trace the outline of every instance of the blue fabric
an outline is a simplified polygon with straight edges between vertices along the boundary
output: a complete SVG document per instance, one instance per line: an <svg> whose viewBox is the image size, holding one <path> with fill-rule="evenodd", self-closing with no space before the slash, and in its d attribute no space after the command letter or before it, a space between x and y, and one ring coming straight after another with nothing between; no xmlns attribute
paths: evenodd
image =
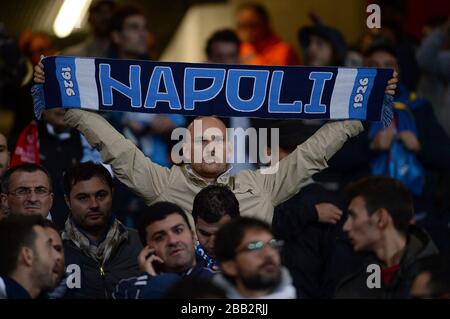
<svg viewBox="0 0 450 319"><path fill-rule="evenodd" d="M389 176L401 182L412 192L416 195L421 195L425 182L425 173L424 169L418 160L414 152L408 150L397 136L401 132L406 131L410 131L417 137L418 133L414 117L409 108L409 105L416 106L418 102L409 100L410 95L405 86L400 84L398 92L395 98L396 103L403 103L403 106L394 107L394 119L396 135L389 151L380 153L372 162L371 165L372 174ZM378 133L384 129L380 123L372 123L369 134L370 139L374 139Z"/></svg>
<svg viewBox="0 0 450 319"><path fill-rule="evenodd" d="M14 280L6 276L1 276L5 284L7 299L32 299L29 293L18 283Z"/></svg>
<svg viewBox="0 0 450 319"><path fill-rule="evenodd" d="M214 276L215 272L198 264L194 267L189 269L183 273L169 273L171 272L162 273L157 276L152 276L146 273L144 273L140 276L122 280L117 284L113 297L115 299L159 299L163 298L170 288L180 281L184 277L192 277L205 280L209 280Z"/></svg>
<svg viewBox="0 0 450 319"><path fill-rule="evenodd" d="M218 261L208 255L202 245L197 241L195 245L195 254L196 252L197 261L205 267L208 268L213 269L217 267L218 267Z"/></svg>
<svg viewBox="0 0 450 319"><path fill-rule="evenodd" d="M387 82L392 76L394 70L371 68L307 67L257 66L179 63L89 58L79 58L59 56L43 58L46 76L46 84L33 88L33 94L38 118L44 104L46 108L83 108L101 111L115 111L145 113L178 114L191 116L212 115L227 117L237 117L321 119L355 119L375 121L386 120L385 114L389 109L389 99L384 99Z"/></svg>

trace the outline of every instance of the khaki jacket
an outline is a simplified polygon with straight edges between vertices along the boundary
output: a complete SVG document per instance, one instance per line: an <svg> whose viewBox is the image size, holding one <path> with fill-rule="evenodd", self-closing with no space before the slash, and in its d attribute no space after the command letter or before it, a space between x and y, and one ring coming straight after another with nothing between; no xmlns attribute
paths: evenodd
<svg viewBox="0 0 450 319"><path fill-rule="evenodd" d="M75 109L71 109L66 112L65 121L68 126L75 128L84 135L91 146L98 149L105 164L110 164L119 180L145 200L147 205L160 201L169 201L177 204L187 212L192 224L192 209L194 197L200 190L209 184L190 170L186 165L169 168L163 167L154 163L141 152L134 144L119 133L100 115L92 112ZM242 170L233 178L226 172L217 178L217 183L228 185L238 199L242 216L255 217L271 223L274 207L290 198L297 193L305 182L314 174L328 167L327 162L343 145L350 138L359 134L364 129L360 121L340 121L327 123L310 138L284 159L280 161L278 171L273 174L261 174L260 170Z"/></svg>

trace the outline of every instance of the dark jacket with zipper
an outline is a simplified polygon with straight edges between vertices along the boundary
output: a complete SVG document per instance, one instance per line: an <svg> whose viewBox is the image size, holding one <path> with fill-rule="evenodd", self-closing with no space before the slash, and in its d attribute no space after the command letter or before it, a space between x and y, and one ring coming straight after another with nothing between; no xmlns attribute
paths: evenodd
<svg viewBox="0 0 450 319"><path fill-rule="evenodd" d="M105 299L110 298L118 282L123 279L138 276L140 273L137 261L137 256L143 248L137 231L132 229L127 228L128 232L128 239L124 241L114 250L102 268L99 263L86 253L82 251L70 240L64 240L64 249L66 269L69 266L74 264L79 266L81 271L81 288L69 288L66 293L65 298L74 299L83 299L87 298L94 299ZM68 280L71 280L69 275Z"/></svg>
<svg viewBox="0 0 450 319"><path fill-rule="evenodd" d="M352 298L375 299L405 299L409 297L410 289L419 269L421 262L427 257L438 254L438 250L429 236L425 231L416 226L412 225L408 231L406 249L400 261L400 268L388 285L384 285L383 280L380 280L381 284L381 288L368 288L367 281L372 272L367 272L367 267L371 264L376 264L383 268L382 263L375 256L371 255L367 257L365 265L361 270L345 279L339 284L334 298Z"/></svg>

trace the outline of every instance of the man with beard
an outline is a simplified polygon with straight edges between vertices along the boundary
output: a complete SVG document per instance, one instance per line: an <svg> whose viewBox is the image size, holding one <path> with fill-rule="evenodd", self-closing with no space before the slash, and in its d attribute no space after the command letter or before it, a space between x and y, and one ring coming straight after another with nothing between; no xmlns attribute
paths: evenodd
<svg viewBox="0 0 450 319"><path fill-rule="evenodd" d="M80 284L68 285L67 298L109 298L115 286L121 279L130 277L138 274L137 257L142 248L137 231L127 228L112 215L112 204L113 192L111 176L107 169L100 164L90 162L75 165L64 177L64 186L66 202L70 209L71 213L65 224L65 229L62 235L67 269L78 269L81 280Z"/></svg>
<svg viewBox="0 0 450 319"><path fill-rule="evenodd" d="M53 202L52 180L47 170L42 166L31 163L26 163L9 168L5 173L1 182L1 197L2 205L7 212L26 215L40 215L45 218L52 220L50 212Z"/></svg>
<svg viewBox="0 0 450 319"><path fill-rule="evenodd" d="M266 223L256 219L243 217L234 219L220 229L216 236L215 250L222 272L214 277L213 282L227 291L227 297L231 299L294 299L297 295L288 270L281 266L279 250L283 243L274 238L270 226Z"/></svg>
<svg viewBox="0 0 450 319"><path fill-rule="evenodd" d="M51 238L54 251L58 258L58 259L55 265L54 273L55 277L55 281L59 283L54 290L47 292L45 296L50 299L59 299L63 297L67 290L65 271L65 267L64 252L62 240L60 233L56 225L52 222L48 220L45 220L44 225L46 234Z"/></svg>
<svg viewBox="0 0 450 319"><path fill-rule="evenodd" d="M36 215L29 215L13 214L0 222L0 299L4 298L11 299L35 299L47 292L55 288L61 279L61 263L62 261L61 252L56 251L52 237L47 233L48 223L42 216Z"/></svg>
<svg viewBox="0 0 450 319"><path fill-rule="evenodd" d="M175 204L168 202L158 202L142 211L138 227L141 240L145 246L138 258L140 268L144 273L137 277L124 280L118 284L114 293L114 299L155 299L162 298L169 289L183 278L191 277L204 280L208 280L213 276L214 272L196 261L194 232L189 223L187 216L181 208Z"/></svg>
<svg viewBox="0 0 450 319"><path fill-rule="evenodd" d="M229 174L230 166L227 159L232 149L232 142L227 138L226 127L222 121L215 117L199 117L188 126L189 138L183 139L182 149L172 149L175 155L183 154L182 165L173 165L170 169L156 164L137 148L135 144L120 134L103 118L98 114L78 109L68 109L65 114L65 121L67 125L80 131L92 146L99 150L104 162L110 163L119 180L145 200L147 206L159 201L172 201L186 211L193 226L192 213L193 199L200 190L211 184L220 184L229 186L238 199L242 216L256 217L268 222L272 221L274 207L295 195L312 175L328 167L328 161L344 144L348 139L359 134L364 129L360 121L336 121L327 123L304 143L298 146L295 151L280 162L276 173L266 175L260 170L242 170L235 177ZM45 75L42 62L35 67L34 79L36 83L45 83ZM394 96L397 79L393 77L386 88L386 94Z"/></svg>

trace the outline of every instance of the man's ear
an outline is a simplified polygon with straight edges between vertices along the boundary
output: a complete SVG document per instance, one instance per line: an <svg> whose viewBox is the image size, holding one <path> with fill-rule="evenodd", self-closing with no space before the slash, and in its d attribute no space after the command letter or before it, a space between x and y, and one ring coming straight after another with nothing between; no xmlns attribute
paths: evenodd
<svg viewBox="0 0 450 319"><path fill-rule="evenodd" d="M31 267L33 263L34 255L34 253L32 249L28 247L22 247L20 255L20 257L25 265Z"/></svg>
<svg viewBox="0 0 450 319"><path fill-rule="evenodd" d="M64 198L65 202L69 209L71 209L70 201L68 196L66 195L64 195Z"/></svg>
<svg viewBox="0 0 450 319"><path fill-rule="evenodd" d="M220 263L220 267L223 273L228 276L233 277L237 277L238 273L235 261L233 260L229 260Z"/></svg>
<svg viewBox="0 0 450 319"><path fill-rule="evenodd" d="M373 216L375 219L375 223L378 228L383 229L384 229L392 223L392 219L390 215L386 209L384 208L379 208L373 215Z"/></svg>

